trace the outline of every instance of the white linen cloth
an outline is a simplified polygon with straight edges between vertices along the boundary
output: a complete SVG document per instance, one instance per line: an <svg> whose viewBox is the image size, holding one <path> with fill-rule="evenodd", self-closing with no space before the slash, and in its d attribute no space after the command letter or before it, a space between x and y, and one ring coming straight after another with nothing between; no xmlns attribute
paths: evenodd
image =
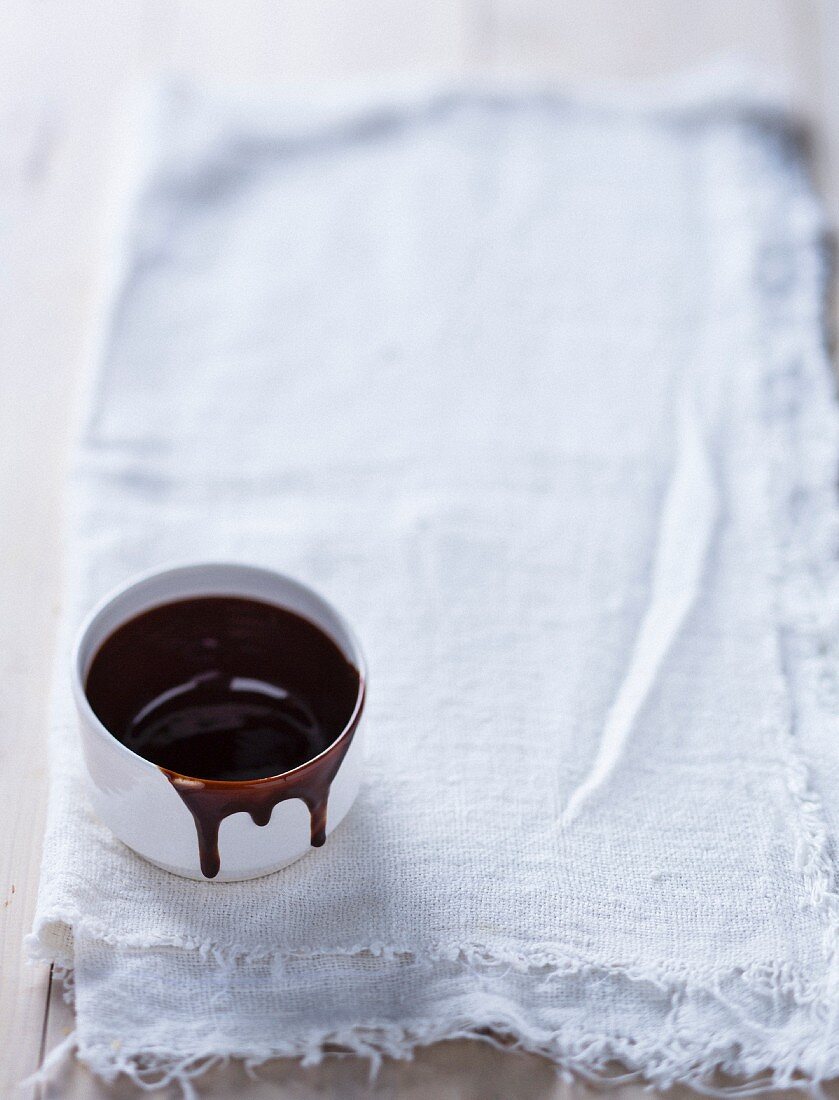
<svg viewBox="0 0 839 1100"><path fill-rule="evenodd" d="M834 859L839 811L836 422L820 317L825 284L821 222L789 123L779 110L732 94L674 95L670 105L580 103L556 91L482 87L306 107L239 101L172 87L158 98L135 175L85 428L74 471L68 599L52 741L52 791L33 952L75 972L77 1054L102 1076L185 1083L220 1056L319 1058L328 1044L377 1059L450 1037L490 1038L546 1055L567 1070L598 1076L616 1060L653 1082L714 1086L714 1072L767 1075L775 1084L839 1074L837 923ZM356 807L326 846L283 872L241 885L191 883L153 868L120 845L86 808L65 670L68 633L93 601L136 571L178 560L223 558L260 562L297 576L333 599L355 625L370 658L369 767Z"/></svg>

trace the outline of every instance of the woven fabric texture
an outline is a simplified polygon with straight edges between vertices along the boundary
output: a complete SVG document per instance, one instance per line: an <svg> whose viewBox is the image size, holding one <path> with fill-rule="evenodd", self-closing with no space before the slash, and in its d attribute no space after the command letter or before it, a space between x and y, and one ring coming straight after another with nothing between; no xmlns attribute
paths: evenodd
<svg viewBox="0 0 839 1100"><path fill-rule="evenodd" d="M320 1059L326 1046L378 1059L446 1038L472 1036L540 1052L570 1072L605 1074L616 1059L655 1084L719 1085L714 1073L765 1074L775 1085L839 1074L837 911L833 859L839 809L836 420L823 337L824 233L791 124L780 110L733 94L673 95L671 104L581 102L552 90L481 87L302 105L244 101L172 87L156 98L133 171L87 416L74 466L65 624L55 691L51 800L33 952L75 972L77 1030L68 1043L101 1076L184 1083L220 1057ZM274 876L230 886L185 881L149 866L116 841L86 806L66 671L67 638L91 602L138 570L189 559L244 559L295 575L332 598L358 630L370 664L367 779L353 811L324 848Z"/></svg>

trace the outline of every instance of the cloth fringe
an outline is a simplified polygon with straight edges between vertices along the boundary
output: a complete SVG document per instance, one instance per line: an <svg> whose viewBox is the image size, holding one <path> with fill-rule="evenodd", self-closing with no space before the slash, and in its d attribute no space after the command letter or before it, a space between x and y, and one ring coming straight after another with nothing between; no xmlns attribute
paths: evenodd
<svg viewBox="0 0 839 1100"><path fill-rule="evenodd" d="M362 1022L347 1028L314 1030L291 1040L276 1037L269 1048L236 1047L199 1051L188 1058L166 1049L85 1048L75 1031L48 1055L42 1067L24 1083L32 1085L53 1080L74 1054L104 1081L113 1082L124 1075L145 1092L178 1084L186 1100L195 1098L194 1081L209 1070L237 1059L249 1075L270 1061L283 1058L298 1060L303 1068L318 1065L326 1058L351 1055L368 1061L371 1079L376 1079L385 1058L410 1062L422 1048L441 1042L468 1039L485 1043L499 1050L533 1054L551 1061L563 1080L608 1084L642 1081L663 1091L681 1083L707 1096L742 1097L784 1089L812 1091L829 1077L802 1073L797 1051L779 1060L768 1030L723 988L729 982L766 1001L819 1011L822 991L799 981L784 963L764 964L732 973L709 971L698 980L677 967L645 970L636 966L604 966L552 951L531 951L474 944L441 946L422 955L388 945L350 949L335 953L405 960L407 965L430 965L443 959L479 973L498 968L542 972L542 982L554 982L586 975L602 981L616 976L649 983L668 994L674 1015L690 998L708 998L738 1020L739 1026L728 1033L710 1031L702 1044L669 1042L665 1033L650 1042L591 1032L570 1037L568 1031L542 1032L517 1019L488 1017L484 1019L455 1017L422 1021L409 1027ZM272 961L281 966L289 955L238 950L233 954L209 947L203 954L211 965ZM73 970L65 970L61 976L67 999L73 996ZM747 1053L742 1045L745 1032L753 1038Z"/></svg>

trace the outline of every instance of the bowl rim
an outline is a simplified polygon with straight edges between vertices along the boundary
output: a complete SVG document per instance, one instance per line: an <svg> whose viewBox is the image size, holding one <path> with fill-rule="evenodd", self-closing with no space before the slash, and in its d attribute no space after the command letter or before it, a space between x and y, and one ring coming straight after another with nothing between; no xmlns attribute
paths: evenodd
<svg viewBox="0 0 839 1100"><path fill-rule="evenodd" d="M89 728L146 770L151 769L164 775L177 787L178 779L204 787L239 789L294 779L351 740L360 722L366 701L368 676L365 658L356 634L345 618L332 603L310 586L286 574L268 567L237 561L213 560L178 562L149 569L133 575L113 588L90 609L77 629L71 651L71 671L72 691L77 709ZM359 672L359 685L353 709L341 732L320 753L292 769L267 776L244 780L215 780L172 771L141 756L118 739L96 715L87 697L82 666L82 657L90 633L99 618L118 600L151 581L165 577L199 573L205 570L228 571L231 576L258 575L311 596L332 615L346 636L351 653L347 658ZM208 598L229 596L247 599L290 610L282 600L236 592L234 580L229 586L220 585L218 590L200 593ZM181 597L153 598L121 619L115 629L146 611L191 597L186 593ZM296 609L294 613L305 620L345 651L346 647L331 632Z"/></svg>

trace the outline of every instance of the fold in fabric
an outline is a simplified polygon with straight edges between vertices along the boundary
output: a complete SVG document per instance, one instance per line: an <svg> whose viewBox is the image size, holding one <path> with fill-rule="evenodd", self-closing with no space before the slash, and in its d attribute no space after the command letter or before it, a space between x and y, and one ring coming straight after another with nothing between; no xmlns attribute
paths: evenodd
<svg viewBox="0 0 839 1100"><path fill-rule="evenodd" d="M700 593L707 553L711 542L717 511L716 487L697 411L689 397L682 397L677 418L677 447L673 475L666 495L654 554L650 602L644 615L625 676L608 714L594 762L583 780L572 792L562 816L563 824L570 824L593 794L607 784L625 751L634 724L661 671L668 651Z"/></svg>

